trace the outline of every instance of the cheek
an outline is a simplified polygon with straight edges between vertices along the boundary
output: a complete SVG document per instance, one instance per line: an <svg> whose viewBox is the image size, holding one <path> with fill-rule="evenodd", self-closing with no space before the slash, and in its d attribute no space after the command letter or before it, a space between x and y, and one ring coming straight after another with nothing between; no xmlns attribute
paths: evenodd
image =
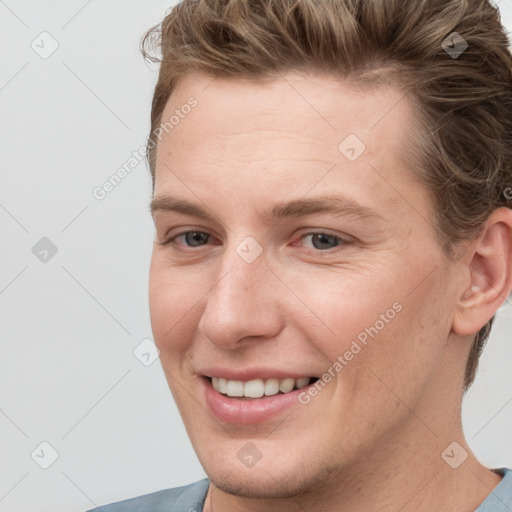
<svg viewBox="0 0 512 512"><path fill-rule="evenodd" d="M373 387L370 381L376 381L376 386L389 393L379 379L397 389L407 382L417 381L419 386L429 378L442 354L443 348L450 329L450 310L446 295L446 282L439 274L431 275L417 287L422 280L417 276L427 276L431 270L410 265L408 269L400 265L363 271L348 270L325 276L318 274L316 279L302 279L295 282L297 294L304 299L313 315L303 308L301 314L296 310L291 321L301 333L302 337L315 344L315 348L323 353L328 368L345 382L345 391ZM381 395L374 390L372 396Z"/></svg>
<svg viewBox="0 0 512 512"><path fill-rule="evenodd" d="M293 290L302 301L294 301L293 312L290 308L287 315L289 322L302 333L302 338L315 344L324 354L332 362L352 348L354 340L362 347L374 338L383 336L392 324L399 322L399 318L402 314L405 291L402 287L402 281L397 278L397 269L382 264L378 265L373 264L354 268L344 268L327 271L323 269L316 269L306 274L302 273L292 281L286 278L288 282L293 282ZM359 350L354 346L354 353Z"/></svg>
<svg viewBox="0 0 512 512"><path fill-rule="evenodd" d="M178 270L173 272L166 267L165 262L158 258L153 257L151 264L149 282L149 303L151 324L155 342L161 352L161 356L164 360L166 354L185 351L197 324L198 319L194 317L197 304L204 292L198 285L197 280L193 282Z"/></svg>
<svg viewBox="0 0 512 512"><path fill-rule="evenodd" d="M364 394L382 403L394 403L396 409L401 401L412 407L419 399L423 391L433 380L441 365L447 338L449 334L451 325L449 304L442 294L443 280L437 278L424 283L412 293L408 290L400 296L394 293L390 295L390 299L396 299L402 309L381 329L382 324L375 322L372 329L365 328L364 333L368 333L367 344L357 357L357 361L353 368L358 390L364 390ZM345 376L349 377L350 371Z"/></svg>

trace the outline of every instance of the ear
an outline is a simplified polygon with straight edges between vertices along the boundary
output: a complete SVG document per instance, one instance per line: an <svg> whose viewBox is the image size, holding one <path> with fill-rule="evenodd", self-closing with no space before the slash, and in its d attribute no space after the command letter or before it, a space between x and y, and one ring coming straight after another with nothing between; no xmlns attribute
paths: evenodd
<svg viewBox="0 0 512 512"><path fill-rule="evenodd" d="M470 244L461 264L465 266L463 270L465 275L463 280L464 284L457 302L452 327L453 332L460 335L469 335L477 333L493 316L507 298L512 288L512 210L504 207L494 211L488 219L478 237Z"/></svg>

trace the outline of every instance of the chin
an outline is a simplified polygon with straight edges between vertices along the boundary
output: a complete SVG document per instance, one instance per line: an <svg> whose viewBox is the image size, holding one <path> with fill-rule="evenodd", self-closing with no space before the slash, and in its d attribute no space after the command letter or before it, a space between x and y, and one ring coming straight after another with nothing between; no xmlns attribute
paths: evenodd
<svg viewBox="0 0 512 512"><path fill-rule="evenodd" d="M326 483L332 470L324 466L315 470L310 466L309 471L305 472L304 464L297 459L295 467L288 470L281 464L276 464L271 467L263 466L240 470L232 465L221 468L211 468L206 471L211 482L219 489L226 493L240 497L263 499L280 499L301 496L313 491L318 492L321 485Z"/></svg>
<svg viewBox="0 0 512 512"><path fill-rule="evenodd" d="M215 474L209 478L216 487L224 492L235 496L248 498L265 499L288 498L302 494L307 491L300 484L297 480L289 476L285 479L277 479L269 475L259 478L252 478L248 475L243 477L235 475L232 473L223 478L217 478Z"/></svg>

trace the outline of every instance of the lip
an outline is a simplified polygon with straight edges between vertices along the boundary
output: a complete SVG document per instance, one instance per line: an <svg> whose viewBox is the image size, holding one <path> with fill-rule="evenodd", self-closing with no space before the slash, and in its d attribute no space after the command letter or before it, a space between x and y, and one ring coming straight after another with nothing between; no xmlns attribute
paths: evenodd
<svg viewBox="0 0 512 512"><path fill-rule="evenodd" d="M300 393L307 392L308 388L314 385L313 383L300 389L294 390L288 393L272 395L252 400L246 400L228 397L215 390L209 378L204 376L200 378L206 403L208 408L217 419L228 424L245 425L249 425L263 422L276 417L294 406L301 405L298 399ZM236 378L232 380L251 380L249 379ZM277 374L273 373L270 379Z"/></svg>

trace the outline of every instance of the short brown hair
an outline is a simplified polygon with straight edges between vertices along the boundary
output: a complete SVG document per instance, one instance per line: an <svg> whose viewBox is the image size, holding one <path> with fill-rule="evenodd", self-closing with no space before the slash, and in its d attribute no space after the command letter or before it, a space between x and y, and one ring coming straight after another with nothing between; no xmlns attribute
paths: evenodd
<svg viewBox="0 0 512 512"><path fill-rule="evenodd" d="M183 0L169 11L162 22L146 32L140 45L146 60L161 63L152 103L150 135L148 139L147 155L154 186L157 142L155 132L160 124L165 105L179 80L189 71L197 71L213 77L261 79L278 78L281 72L309 69L325 72L360 85L391 83L410 93L421 137L411 152L414 158L413 170L430 189L436 206L435 226L441 246L450 255L457 242L477 236L491 212L507 203L506 190L512 190L512 65L508 38L501 23L499 9L487 0ZM475 336L466 367L464 389L469 388L475 377L479 358L492 327L494 316ZM450 47L463 50L466 43L468 48L459 55L450 52ZM154 55L152 47L156 41L161 56Z"/></svg>

